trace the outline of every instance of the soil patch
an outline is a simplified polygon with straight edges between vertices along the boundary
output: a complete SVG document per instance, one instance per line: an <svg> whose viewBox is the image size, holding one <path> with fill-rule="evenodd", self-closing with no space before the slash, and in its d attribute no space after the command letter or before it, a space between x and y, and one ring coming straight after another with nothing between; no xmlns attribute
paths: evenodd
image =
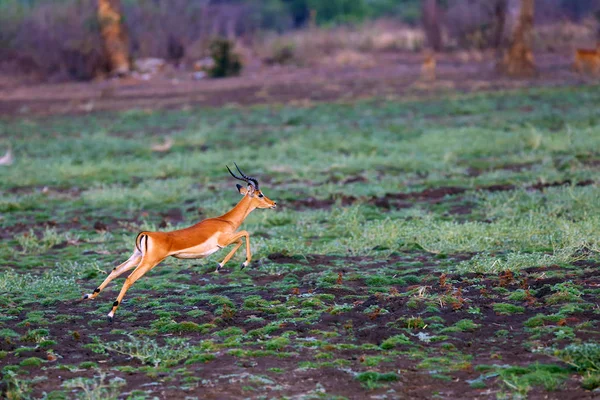
<svg viewBox="0 0 600 400"><path fill-rule="evenodd" d="M84 362L95 362L113 378L117 376L125 380L123 391L144 390L160 396L179 397L202 391L204 398L248 397L248 389L288 396L305 395L313 390L354 398L384 394L391 389L400 397L429 398L433 392L444 398L493 398L501 384L492 377L485 383L494 390L486 392L471 387L467 382L482 376L474 367L480 364L524 365L558 363L543 352L531 352L525 345L535 334L538 347L562 346L553 331L561 326L573 327L573 334L582 341L598 340L599 332L575 328L586 323L598 323L599 317L592 311L573 310L563 321L545 320L541 333L526 327L532 317L556 313L563 304L546 301L555 293L553 286L568 279L585 290L594 287L600 279L598 264L587 262L585 273L556 267L553 271L563 276L541 277L542 269L528 269L515 276L506 272L496 275L469 274L465 275L442 274L437 267L442 260L425 253L414 251L394 255L386 260L363 257L342 257L309 255L301 259L276 253L269 255L266 264L304 266L292 273L298 280L292 289L281 289L288 274L272 275L259 267L249 268L247 280L234 279L228 267L219 276L186 269L176 273L189 288L200 288L208 283L219 287L208 291L217 297L202 297L192 302L194 294L187 291L172 293L134 288L129 292L113 325L96 319L95 310L113 299L120 287L119 283L113 284L94 301L32 303L2 325L24 337L34 329L48 328L52 341L51 350L33 345L31 350L15 352L26 343L17 338L0 341L0 351L7 352L2 364L15 365L32 356L45 360L45 371L26 366L31 374L43 374L47 379L32 384L32 393L36 395L58 389L65 380L77 377L93 378L99 374L93 369L57 369L58 364L76 366ZM201 326L210 326L206 332L196 330L147 336L163 347L174 336L193 344L205 340L223 344L227 337L216 334L227 329L242 329L237 342L213 348L207 361L188 364L183 359L170 369L159 368L150 373L142 361L121 353L93 351L89 345L129 339L122 332L152 331L159 319L162 324L188 321ZM573 376L553 394L559 398L592 398L591 393L581 388L574 371ZM369 389L356 378L362 372L392 373L393 378ZM510 301L498 288L512 292L524 288L535 291L537 295L518 301ZM54 315L44 326L28 321L35 311ZM269 352L271 339L288 336L277 352ZM374 283L365 279L377 276L383 279L396 279L395 283ZM249 287L253 297L272 304L247 302ZM515 312L503 312L498 303L513 305ZM584 295L578 304L595 302L594 296ZM406 275L406 268L420 260L420 266ZM536 396L546 392L535 386L530 394ZM225 298L231 303L225 311L219 302ZM142 278L150 282L160 278L156 274ZM65 316L76 316L84 318L65 322ZM202 381L189 381L188 376L202 376ZM337 282L319 277L340 276ZM314 316L309 319L297 318L304 313ZM433 191L437 196L454 191ZM301 279L308 274L316 274L314 279ZM456 261L470 256L456 255ZM435 379L436 373L449 379ZM445 340L432 340L441 334Z"/></svg>
<svg viewBox="0 0 600 400"><path fill-rule="evenodd" d="M372 68L333 65L319 68L272 67L250 70L240 77L200 81L193 81L185 74L175 79L166 79L160 75L148 81L136 80L132 78L99 82L28 85L0 88L0 115L8 117L61 114L79 114L102 111L114 111L134 108L143 109L161 109L188 108L194 106L207 106L218 107L230 104L245 105L260 104L289 103L301 106L308 106L314 101L350 100L368 97L430 97L450 91L466 92L477 91L490 91L547 86L586 84L581 77L571 70L571 54L536 54L540 73L536 79L520 80L509 79L497 74L488 61L465 63L458 62L451 54L440 54L436 69L437 80L429 82L420 80L421 56L417 54L389 53L374 56L376 62Z"/></svg>
<svg viewBox="0 0 600 400"><path fill-rule="evenodd" d="M445 187L429 188L421 191L397 193L388 193L381 197L359 197L343 195L337 195L323 199L319 199L312 197L286 201L286 205L294 209L328 209L337 204L344 206L356 204L371 204L387 210L394 209L409 208L421 203L430 204L440 204L446 202L450 205L448 214L469 214L476 205L471 202L467 201L459 196L469 191L482 191L495 192L515 190L518 186L510 184L497 184L472 188L460 187ZM533 190L542 191L547 188L571 185L580 187L596 184L593 180L578 181L574 183L570 180L546 183L538 183L525 187L525 190Z"/></svg>

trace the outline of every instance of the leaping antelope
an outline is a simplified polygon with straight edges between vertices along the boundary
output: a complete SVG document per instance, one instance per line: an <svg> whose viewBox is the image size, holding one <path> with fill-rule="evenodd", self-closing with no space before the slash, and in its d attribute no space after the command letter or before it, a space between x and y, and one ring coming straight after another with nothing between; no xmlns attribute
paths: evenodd
<svg viewBox="0 0 600 400"><path fill-rule="evenodd" d="M133 272L128 276L108 316L111 322L116 311L127 291L137 280L167 257L171 256L182 259L194 259L203 258L231 244L236 245L217 266L216 272L227 263L243 243L242 238L246 240L246 260L241 264L241 268L248 266L251 260L249 233L244 230L236 232L248 215L255 209L276 208L276 203L265 196L261 191L257 180L244 174L234 162L241 177L237 176L227 167L228 171L234 178L246 182L247 187L236 184L237 189L243 198L235 207L225 214L219 217L206 219L190 227L169 232L140 232L136 238L134 251L129 259L114 269L100 286L96 288L92 294L85 294L82 299L94 299L111 281L125 272L137 266Z"/></svg>

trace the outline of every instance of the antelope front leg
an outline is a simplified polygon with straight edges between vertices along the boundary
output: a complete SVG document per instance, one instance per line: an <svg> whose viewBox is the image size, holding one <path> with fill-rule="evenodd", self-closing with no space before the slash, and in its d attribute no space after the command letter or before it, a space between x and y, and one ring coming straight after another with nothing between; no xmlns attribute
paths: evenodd
<svg viewBox="0 0 600 400"><path fill-rule="evenodd" d="M248 266L251 260L251 253L250 248L249 233L246 231L240 231L228 238L222 246L223 247L227 246L233 243L237 242L234 248L226 257L217 269L217 270L225 264L234 254L238 250L242 243L242 237L246 237L246 260L241 266L241 270Z"/></svg>
<svg viewBox="0 0 600 400"><path fill-rule="evenodd" d="M217 273L219 272L220 268L222 268L229 260L235 253L243 243L241 239L237 241L235 246L228 254L223 260L222 262L218 263L218 265L215 271Z"/></svg>
<svg viewBox="0 0 600 400"><path fill-rule="evenodd" d="M142 253L136 249L132 256L126 261L112 270L110 274L107 277L100 286L97 287L92 294L85 294L82 299L93 299L98 296L101 291L113 280L125 272L137 266L141 259Z"/></svg>
<svg viewBox="0 0 600 400"><path fill-rule="evenodd" d="M245 234L246 242L246 260L243 264L242 262L241 268L242 270L249 265L250 262L252 257L250 246L249 233L245 231L242 232Z"/></svg>

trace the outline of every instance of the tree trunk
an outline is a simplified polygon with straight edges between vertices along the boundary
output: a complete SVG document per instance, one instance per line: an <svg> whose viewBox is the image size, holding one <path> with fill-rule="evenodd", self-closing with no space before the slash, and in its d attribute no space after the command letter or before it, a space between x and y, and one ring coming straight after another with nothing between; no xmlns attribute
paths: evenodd
<svg viewBox="0 0 600 400"><path fill-rule="evenodd" d="M423 25L426 37L428 47L432 50L436 52L440 51L442 48L442 39L439 21L439 10L437 0L423 0Z"/></svg>
<svg viewBox="0 0 600 400"><path fill-rule="evenodd" d="M534 0L521 0L521 6L517 22L513 32L510 45L502 61L502 69L507 75L515 77L532 77L537 73L531 48L533 37L534 7Z"/></svg>
<svg viewBox="0 0 600 400"><path fill-rule="evenodd" d="M596 50L599 51L600 51L600 8L593 13L597 23L596 36Z"/></svg>
<svg viewBox="0 0 600 400"><path fill-rule="evenodd" d="M496 0L494 5L493 28L493 44L492 44L495 49L501 49L504 43L504 32L506 24L507 0Z"/></svg>
<svg viewBox="0 0 600 400"><path fill-rule="evenodd" d="M109 64L111 74L120 76L128 73L130 69L129 51L128 36L122 22L122 18L120 8L120 0L98 0L98 6L97 15L100 27L104 48Z"/></svg>

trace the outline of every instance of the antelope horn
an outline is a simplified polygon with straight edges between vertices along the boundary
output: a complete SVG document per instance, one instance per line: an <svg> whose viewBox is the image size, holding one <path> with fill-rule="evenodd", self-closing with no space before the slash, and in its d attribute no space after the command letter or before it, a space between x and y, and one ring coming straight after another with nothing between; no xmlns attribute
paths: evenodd
<svg viewBox="0 0 600 400"><path fill-rule="evenodd" d="M238 171L246 181L247 182L253 185L257 190L259 189L259 185L257 180L244 174L240 169L234 161L234 164L236 167Z"/></svg>
<svg viewBox="0 0 600 400"><path fill-rule="evenodd" d="M226 164L226 167L231 175L235 178L239 180L243 181L247 183L249 183L248 180L241 177L236 176Z"/></svg>

